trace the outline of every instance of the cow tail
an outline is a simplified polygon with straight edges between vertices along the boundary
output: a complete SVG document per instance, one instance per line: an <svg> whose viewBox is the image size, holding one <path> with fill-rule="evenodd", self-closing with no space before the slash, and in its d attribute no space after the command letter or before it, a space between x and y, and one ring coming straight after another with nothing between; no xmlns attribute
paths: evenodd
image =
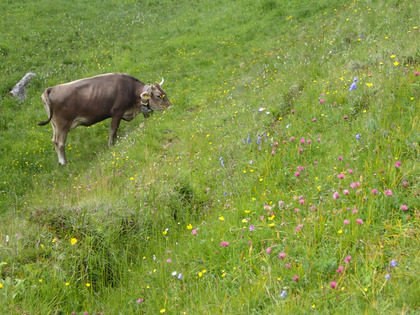
<svg viewBox="0 0 420 315"><path fill-rule="evenodd" d="M49 95L52 89L51 87L45 90L41 97L44 105L45 111L46 109L47 114L49 114L49 119L45 121L38 123L39 126L42 126L47 124L51 121L53 114L53 108L50 100Z"/></svg>

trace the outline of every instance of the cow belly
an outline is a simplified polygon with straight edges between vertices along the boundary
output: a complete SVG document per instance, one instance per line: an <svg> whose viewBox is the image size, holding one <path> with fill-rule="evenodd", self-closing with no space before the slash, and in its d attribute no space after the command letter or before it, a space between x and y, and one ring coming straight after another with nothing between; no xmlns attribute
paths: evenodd
<svg viewBox="0 0 420 315"><path fill-rule="evenodd" d="M89 122L89 120L85 118L81 117L74 119L70 127L70 129L73 129L80 125L84 125L86 126L90 125Z"/></svg>
<svg viewBox="0 0 420 315"><path fill-rule="evenodd" d="M122 119L126 121L130 121L139 113L140 109L134 108L132 108L126 111L125 112L122 118Z"/></svg>

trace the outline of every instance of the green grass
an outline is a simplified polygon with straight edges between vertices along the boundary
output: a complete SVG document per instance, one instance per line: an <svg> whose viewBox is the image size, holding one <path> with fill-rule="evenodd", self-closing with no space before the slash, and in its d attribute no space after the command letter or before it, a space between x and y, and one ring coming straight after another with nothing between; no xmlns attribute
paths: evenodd
<svg viewBox="0 0 420 315"><path fill-rule="evenodd" d="M21 314L81 313L146 314L297 314L316 313L416 314L420 311L419 262L419 61L417 13L420 9L416 1L250 1L144 1L65 2L25 1L0 3L0 207L0 313ZM107 148L109 120L88 128L77 127L68 134L66 153L71 165L59 168L51 140L52 128L35 125L46 118L40 95L48 86L106 72L126 72L145 82L158 82L165 77L165 90L175 106L146 120L141 117L120 126L117 145ZM28 98L21 103L6 94L29 70L38 75L27 87ZM356 90L348 91L355 76L358 80Z"/></svg>

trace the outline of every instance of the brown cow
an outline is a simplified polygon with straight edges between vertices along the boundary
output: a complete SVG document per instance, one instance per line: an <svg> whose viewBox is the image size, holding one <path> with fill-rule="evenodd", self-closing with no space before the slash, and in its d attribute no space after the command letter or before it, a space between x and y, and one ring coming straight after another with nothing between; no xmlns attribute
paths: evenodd
<svg viewBox="0 0 420 315"><path fill-rule="evenodd" d="M53 132L53 140L60 164L67 164L65 153L65 143L68 132L79 125L89 126L108 118L112 118L109 139L109 147L113 144L121 119L130 121L141 111L146 119L153 110L165 109L171 105L165 93L161 87L164 81L150 85L146 85L130 75L119 73L112 73L83 79L47 88L41 96L49 119L37 125L46 125L51 121Z"/></svg>

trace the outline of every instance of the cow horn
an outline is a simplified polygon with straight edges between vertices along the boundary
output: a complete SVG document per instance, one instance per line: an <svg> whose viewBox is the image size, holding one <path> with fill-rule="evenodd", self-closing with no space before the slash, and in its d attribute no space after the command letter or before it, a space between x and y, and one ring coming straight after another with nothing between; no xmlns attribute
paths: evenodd
<svg viewBox="0 0 420 315"><path fill-rule="evenodd" d="M164 82L164 78L162 78L162 81L158 84L161 86L162 86Z"/></svg>

